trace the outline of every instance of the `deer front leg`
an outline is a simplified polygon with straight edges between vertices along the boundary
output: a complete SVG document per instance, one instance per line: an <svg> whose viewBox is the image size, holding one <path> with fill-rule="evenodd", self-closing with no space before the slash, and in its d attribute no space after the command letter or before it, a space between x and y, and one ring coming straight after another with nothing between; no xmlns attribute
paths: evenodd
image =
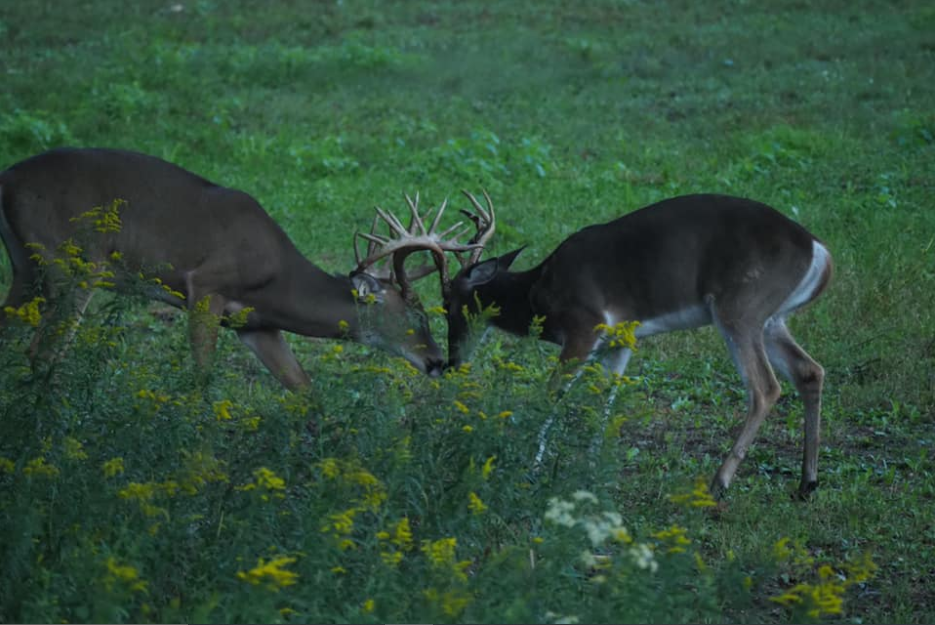
<svg viewBox="0 0 935 625"><path fill-rule="evenodd" d="M279 330L275 329L259 329L249 330L241 329L236 331L241 341L250 348L259 359L281 384L291 391L298 391L310 385L310 379L298 361Z"/></svg>
<svg viewBox="0 0 935 625"><path fill-rule="evenodd" d="M222 296L215 294L210 294L197 299L192 299L188 322L189 335L193 356L199 368L203 370L208 367L216 349L221 316L225 310L226 300Z"/></svg>
<svg viewBox="0 0 935 625"><path fill-rule="evenodd" d="M595 328L604 319L599 315L582 312L576 314L560 317L559 322L564 338L559 358L559 363L549 380L548 387L551 395L557 393L557 400L568 392L572 386L580 377L583 371L583 366L599 347L603 341L603 337L595 332ZM562 381L571 373L570 379L562 386Z"/></svg>
<svg viewBox="0 0 935 625"><path fill-rule="evenodd" d="M575 319L575 323L570 325L571 329L564 331L564 340L562 350L559 357L560 362L550 377L548 384L548 391L550 396L554 396L556 402L560 400L580 377L583 371L583 365L587 359L601 343L602 337L596 336L593 329L600 321L600 317L593 317L598 320L592 322L592 315L583 315ZM546 449L548 433L558 413L553 412L540 429L538 450L535 459L535 467L540 465ZM574 372L563 386L562 381L570 372Z"/></svg>

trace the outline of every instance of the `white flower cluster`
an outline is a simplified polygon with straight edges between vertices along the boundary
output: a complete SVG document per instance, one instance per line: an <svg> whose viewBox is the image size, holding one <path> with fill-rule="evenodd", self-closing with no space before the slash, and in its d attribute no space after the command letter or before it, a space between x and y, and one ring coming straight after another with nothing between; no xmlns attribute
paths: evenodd
<svg viewBox="0 0 935 625"><path fill-rule="evenodd" d="M614 511L590 512L586 509L599 505L598 498L591 492L580 490L572 494L570 501L555 497L551 498L545 516L546 520L560 526L571 528L577 526L583 528L587 535L593 549L597 549L610 539L630 546L627 552L640 569L655 573L659 566L654 557L652 545L644 543L634 543L632 537L622 523L622 516ZM589 568L605 568L609 563L609 556L596 554L589 550L584 550L581 556L582 563Z"/></svg>

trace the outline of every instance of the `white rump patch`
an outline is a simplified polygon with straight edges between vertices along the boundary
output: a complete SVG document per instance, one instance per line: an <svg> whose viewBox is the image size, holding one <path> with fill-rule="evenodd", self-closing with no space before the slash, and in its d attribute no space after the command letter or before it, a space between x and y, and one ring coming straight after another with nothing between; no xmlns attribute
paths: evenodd
<svg viewBox="0 0 935 625"><path fill-rule="evenodd" d="M819 241L813 241L813 251L812 258L809 268L797 287L786 299L772 318L782 319L789 313L809 302L814 296L821 283L822 278L830 262L830 253Z"/></svg>

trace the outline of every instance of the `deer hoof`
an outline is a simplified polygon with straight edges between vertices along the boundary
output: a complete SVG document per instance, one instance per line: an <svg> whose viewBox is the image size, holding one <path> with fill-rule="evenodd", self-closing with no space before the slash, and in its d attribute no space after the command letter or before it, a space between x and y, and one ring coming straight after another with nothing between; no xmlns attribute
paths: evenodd
<svg viewBox="0 0 935 625"><path fill-rule="evenodd" d="M800 485L794 496L795 499L799 501L807 501L811 499L812 494L818 487L818 480L812 481L803 481Z"/></svg>

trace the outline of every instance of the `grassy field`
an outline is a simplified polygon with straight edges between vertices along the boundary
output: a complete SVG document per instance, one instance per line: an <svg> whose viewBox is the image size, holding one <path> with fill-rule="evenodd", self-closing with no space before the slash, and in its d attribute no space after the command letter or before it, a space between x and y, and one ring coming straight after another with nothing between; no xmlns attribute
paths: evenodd
<svg viewBox="0 0 935 625"><path fill-rule="evenodd" d="M29 328L10 329L0 354L0 622L16 622L932 622L935 617L935 465L935 8L921 1L777 1L419 2L91 1L80 3L2 3L0 11L0 169L55 145L124 147L160 156L258 199L312 261L333 272L352 268L351 232L368 226L374 203L399 210L403 192L419 192L428 204L487 188L500 212L491 255L527 245L516 267L531 267L573 231L667 197L696 192L728 193L766 201L825 240L837 263L833 285L817 303L791 320L796 337L827 370L819 489L809 502L793 501L801 456L801 404L788 386L716 513L693 486L717 470L744 412L743 388L719 336L710 328L641 342L608 426L599 420L608 385L589 374L558 404L545 394L555 347L493 333L479 346L470 368L435 380L413 374L403 362L359 345L291 338L314 384L306 394L289 394L226 332L210 379L197 374L188 350L184 316L148 302L98 297L69 354L52 372L31 370L24 354ZM555 415L544 469L533 468L541 425ZM435 282L420 285L427 306L440 305ZM0 270L4 293L12 275L5 255ZM432 329L444 341L444 317L435 314Z"/></svg>

